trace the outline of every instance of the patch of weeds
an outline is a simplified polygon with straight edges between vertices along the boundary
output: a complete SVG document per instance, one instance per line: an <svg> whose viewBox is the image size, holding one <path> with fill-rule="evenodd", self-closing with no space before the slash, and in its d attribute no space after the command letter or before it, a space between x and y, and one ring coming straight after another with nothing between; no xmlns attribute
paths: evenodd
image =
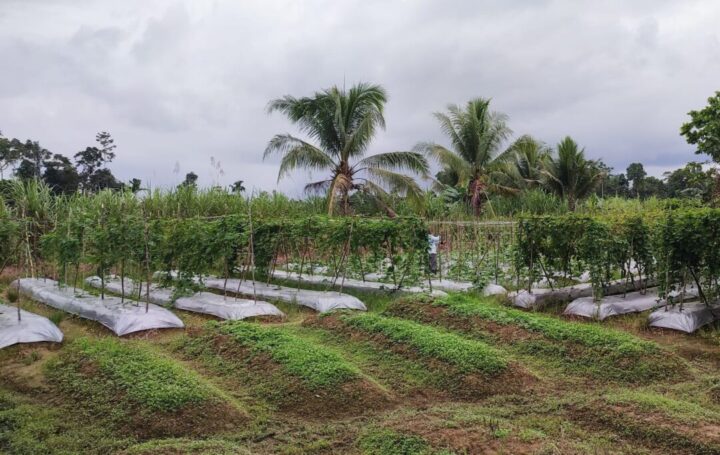
<svg viewBox="0 0 720 455"><path fill-rule="evenodd" d="M65 313L61 311L55 311L50 314L49 319L53 324L58 325L63 321L65 317Z"/></svg>
<svg viewBox="0 0 720 455"><path fill-rule="evenodd" d="M364 455L429 455L433 453L430 446L426 440L418 436L399 433L390 429L373 429L361 436L357 444Z"/></svg>
<svg viewBox="0 0 720 455"><path fill-rule="evenodd" d="M228 441L211 439L207 440L180 439L155 440L135 445L122 452L121 455L169 455L182 454L186 455L201 454L226 455L250 455L252 452L237 444Z"/></svg>
<svg viewBox="0 0 720 455"><path fill-rule="evenodd" d="M491 375L500 373L508 367L508 361L502 353L485 343L475 340L468 339L453 333L403 319L388 317L364 313L366 314L343 315L339 317L343 322L352 327L368 333L380 333L395 342L406 344L417 350L423 356L440 359L453 365L463 372L480 372Z"/></svg>
<svg viewBox="0 0 720 455"><path fill-rule="evenodd" d="M24 365L28 366L36 362L41 359L41 355L38 351L34 350L33 349L30 353L25 356L24 356L22 361Z"/></svg>
<svg viewBox="0 0 720 455"><path fill-rule="evenodd" d="M0 390L0 453L24 455L47 454L67 455L80 453L87 454L101 454L114 453L130 444L134 441L127 437L114 435L106 429L87 421L79 422L61 410L50 406L46 403L39 405L27 402Z"/></svg>
<svg viewBox="0 0 720 455"><path fill-rule="evenodd" d="M605 400L611 404L633 404L638 406L645 411L659 411L670 417L676 418L684 422L716 422L720 421L720 413L713 411L693 402L677 400L654 392L637 390L624 390L622 391L609 393L605 395Z"/></svg>

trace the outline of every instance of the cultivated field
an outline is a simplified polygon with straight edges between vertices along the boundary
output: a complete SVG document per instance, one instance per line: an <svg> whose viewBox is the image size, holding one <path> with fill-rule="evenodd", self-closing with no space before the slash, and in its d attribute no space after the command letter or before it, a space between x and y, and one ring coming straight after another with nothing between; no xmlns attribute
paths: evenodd
<svg viewBox="0 0 720 455"><path fill-rule="evenodd" d="M646 329L643 316L624 316L602 324L567 320L546 309L546 314L516 310L494 300L470 294L439 298L355 293L370 307L367 313L340 312L320 315L293 305L277 304L288 315L285 320L219 322L211 317L176 310L187 329L145 332L120 339L95 323L62 314L46 306L23 299L22 307L56 321L66 337L63 345L20 345L0 351L0 450L9 453L125 453L129 454L236 453L712 453L720 453L720 340L710 328L691 336Z"/></svg>

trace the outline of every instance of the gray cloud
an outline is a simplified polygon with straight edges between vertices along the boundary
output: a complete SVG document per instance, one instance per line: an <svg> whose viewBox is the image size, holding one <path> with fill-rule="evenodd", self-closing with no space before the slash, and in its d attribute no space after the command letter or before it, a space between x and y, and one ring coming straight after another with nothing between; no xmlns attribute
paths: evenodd
<svg viewBox="0 0 720 455"><path fill-rule="evenodd" d="M96 131L110 130L119 145L113 171L125 180L137 176L156 185L175 185L187 171L196 171L204 184L244 179L250 188L276 189L277 160L262 163L262 151L273 133L294 132L293 126L277 115L265 115L267 101L284 94L305 95L327 86L364 80L381 83L388 89L387 128L372 145L371 152L406 149L422 140L445 141L430 113L477 96L492 97L495 109L507 113L516 135L529 133L553 145L568 133L586 147L588 154L622 170L631 161L643 161L655 174L698 158L677 133L687 111L703 106L706 98L719 89L720 61L720 5L712 0L609 2L569 1L389 1L269 0L264 2L137 0L110 3L93 1L0 1L0 129L8 136L36 139L52 151L71 155L93 142ZM281 187L296 194L310 176L300 171ZM226 174L218 179L210 165L211 156L221 161Z"/></svg>

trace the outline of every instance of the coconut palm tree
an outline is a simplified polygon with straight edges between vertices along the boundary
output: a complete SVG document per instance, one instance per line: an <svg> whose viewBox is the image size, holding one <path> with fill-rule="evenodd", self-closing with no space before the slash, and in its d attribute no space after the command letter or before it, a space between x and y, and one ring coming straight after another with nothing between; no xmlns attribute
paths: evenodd
<svg viewBox="0 0 720 455"><path fill-rule="evenodd" d="M328 199L328 213L332 214L338 202L344 214L350 213L350 193L360 191L376 197L392 216L392 212L383 201L388 195L388 190L419 200L423 192L413 177L402 173L406 171L426 175L429 169L426 158L419 152L390 152L365 156L371 141L378 129L386 127L383 112L387 97L385 90L379 85L360 83L347 90L334 87L316 93L310 97L296 98L289 95L269 102L268 113L280 111L305 134L311 139L305 140L289 134L277 134L270 140L264 154L264 159L277 152L282 155L278 177L278 182L289 172L298 168L329 172L329 177L305 186L307 192L326 192Z"/></svg>
<svg viewBox="0 0 720 455"><path fill-rule="evenodd" d="M545 162L550 156L551 149L541 142L528 135L523 135L509 146L507 150L499 157L503 164L499 172L493 174L497 182L504 186L521 191L537 188L541 186L543 181L542 169Z"/></svg>
<svg viewBox="0 0 720 455"><path fill-rule="evenodd" d="M502 173L508 154L501 151L502 144L510 136L511 131L506 124L507 116L489 110L490 99L477 98L469 101L464 108L457 105L448 105L446 113L435 113L434 115L439 122L443 133L449 137L451 145L450 149L434 143L421 143L416 146L414 150L422 151L437 160L445 170L458 177L458 184L467 187L467 197L475 215L479 216L482 212L482 207L487 197L488 191L513 192L512 188L503 185L493 178L494 174Z"/></svg>
<svg viewBox="0 0 720 455"><path fill-rule="evenodd" d="M546 188L557 195L567 200L569 209L574 212L578 201L591 195L603 178L603 173L596 161L585 159L584 148L580 149L575 141L569 136L563 139L557 146L557 157L552 156L546 160L542 172Z"/></svg>

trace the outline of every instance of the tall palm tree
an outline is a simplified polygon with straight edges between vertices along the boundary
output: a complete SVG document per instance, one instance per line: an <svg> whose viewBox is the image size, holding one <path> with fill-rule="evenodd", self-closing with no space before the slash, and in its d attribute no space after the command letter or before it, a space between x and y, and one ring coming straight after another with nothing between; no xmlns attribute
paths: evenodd
<svg viewBox="0 0 720 455"><path fill-rule="evenodd" d="M302 168L314 171L328 171L330 175L326 179L306 185L305 190L311 192L326 192L328 197L328 213L332 214L338 201L344 214L350 213L349 197L352 192L361 191L378 198L392 216L392 212L383 201L388 195L386 189L420 200L423 192L413 177L402 173L406 171L426 175L429 169L426 158L419 152L389 152L364 157L377 129L386 127L383 112L387 97L385 90L379 85L360 83L347 90L335 86L316 93L310 97L296 98L289 95L269 102L268 113L279 111L298 127L312 142L287 134L278 134L271 139L264 153L264 159L275 153L281 154L282 158L278 175L278 181L293 169Z"/></svg>
<svg viewBox="0 0 720 455"><path fill-rule="evenodd" d="M551 157L546 160L542 173L544 177L544 182L547 189L568 201L568 206L571 211L575 211L577 201L585 198L591 195L603 178L603 172L596 161L586 159L584 152L572 138L567 136L557 145L557 157Z"/></svg>
<svg viewBox="0 0 720 455"><path fill-rule="evenodd" d="M532 189L542 186L543 176L542 172L544 164L550 155L551 149L541 142L528 135L523 135L508 147L506 152L500 157L504 161L502 171L496 174L497 180L505 186L521 190Z"/></svg>
<svg viewBox="0 0 720 455"><path fill-rule="evenodd" d="M450 139L451 149L432 143L421 143L416 146L416 150L424 152L438 161L444 169L458 176L458 183L467 188L467 197L475 215L481 215L483 203L487 198L488 191L513 191L497 182L492 176L501 172L508 155L500 150L503 143L512 132L506 124L507 117L503 114L490 111L489 107L490 99L477 98L469 101L464 108L457 105L448 105L446 113L435 113L434 115L439 122L442 130Z"/></svg>

